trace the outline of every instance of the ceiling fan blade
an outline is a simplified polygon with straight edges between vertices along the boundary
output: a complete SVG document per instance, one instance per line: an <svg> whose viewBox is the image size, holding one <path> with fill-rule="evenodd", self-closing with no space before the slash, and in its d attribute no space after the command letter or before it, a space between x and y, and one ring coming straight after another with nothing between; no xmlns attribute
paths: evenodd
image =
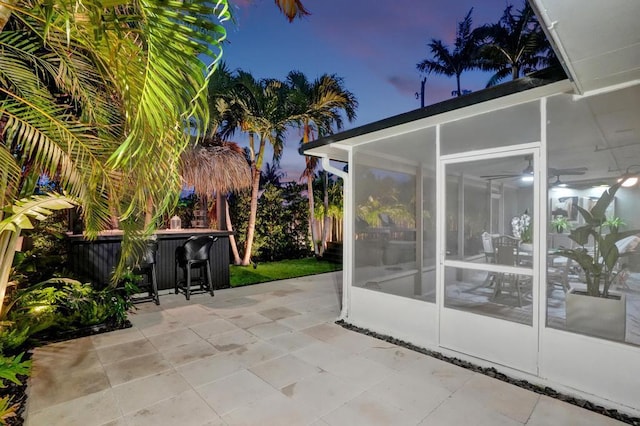
<svg viewBox="0 0 640 426"><path fill-rule="evenodd" d="M512 178L521 176L521 174L518 174L512 173L510 174L504 174L486 175L480 176L481 178L486 179L492 180L495 179L501 179Z"/></svg>
<svg viewBox="0 0 640 426"><path fill-rule="evenodd" d="M559 169L553 168L549 168L549 176L572 175L581 175L585 174L588 169L587 167L577 167L575 168L565 168Z"/></svg>

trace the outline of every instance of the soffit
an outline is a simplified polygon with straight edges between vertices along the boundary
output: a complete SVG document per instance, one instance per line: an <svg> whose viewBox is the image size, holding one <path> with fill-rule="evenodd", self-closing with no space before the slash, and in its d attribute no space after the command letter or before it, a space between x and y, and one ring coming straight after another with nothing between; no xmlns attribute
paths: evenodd
<svg viewBox="0 0 640 426"><path fill-rule="evenodd" d="M556 52L563 62L566 70L573 81L577 92L581 94L605 89L606 87L620 85L640 79L640 25L637 20L640 15L640 0L617 0L613 1L591 0L530 0Z"/></svg>

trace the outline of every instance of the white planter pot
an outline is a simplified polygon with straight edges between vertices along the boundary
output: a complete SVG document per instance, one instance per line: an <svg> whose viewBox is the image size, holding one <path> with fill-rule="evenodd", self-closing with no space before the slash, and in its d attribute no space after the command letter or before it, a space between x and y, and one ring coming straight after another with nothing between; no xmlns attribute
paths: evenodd
<svg viewBox="0 0 640 426"><path fill-rule="evenodd" d="M605 338L610 340L621 341L625 341L626 321L626 300L624 294L610 294L608 298L587 296L585 291L573 289L566 294L566 328L571 331L591 336Z"/></svg>
<svg viewBox="0 0 640 426"><path fill-rule="evenodd" d="M533 244L531 243L521 243L519 247L521 251L529 252L533 252Z"/></svg>

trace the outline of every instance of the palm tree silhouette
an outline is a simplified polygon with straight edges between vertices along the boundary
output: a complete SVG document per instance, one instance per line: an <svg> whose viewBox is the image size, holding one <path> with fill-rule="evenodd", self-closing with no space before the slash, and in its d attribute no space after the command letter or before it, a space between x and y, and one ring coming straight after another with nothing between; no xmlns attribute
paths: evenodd
<svg viewBox="0 0 640 426"><path fill-rule="evenodd" d="M456 96L461 96L463 93L461 89L460 78L462 72L478 68L479 64L478 51L479 53L479 41L476 34L472 29L472 20L471 15L474 8L471 8L465 18L457 24L456 38L452 51L440 40L432 39L428 45L431 51L432 59L426 59L417 64L417 69L422 72L441 74L450 77L455 75L457 88L455 92Z"/></svg>
<svg viewBox="0 0 640 426"><path fill-rule="evenodd" d="M514 80L537 69L542 66L550 64L549 58L554 56L551 48L530 5L525 1L523 8L514 12L513 4L506 7L501 18L498 23L483 26L475 30L477 38L483 41L480 51L481 58L480 65L481 69L495 72L488 82L487 87L493 86L510 76Z"/></svg>

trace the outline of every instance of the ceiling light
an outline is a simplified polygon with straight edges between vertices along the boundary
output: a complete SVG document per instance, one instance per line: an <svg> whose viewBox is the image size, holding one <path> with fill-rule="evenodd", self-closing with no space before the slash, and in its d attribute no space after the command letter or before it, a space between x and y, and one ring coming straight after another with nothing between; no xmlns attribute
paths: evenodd
<svg viewBox="0 0 640 426"><path fill-rule="evenodd" d="M551 184L552 188L553 187L565 188L569 185L565 183L560 180L560 176L558 174L556 177L556 181Z"/></svg>
<svg viewBox="0 0 640 426"><path fill-rule="evenodd" d="M640 172L640 165L632 165L627 168L625 174L620 178L619 178L617 182L622 182L621 187L630 187L635 186L638 182L638 175Z"/></svg>
<svg viewBox="0 0 640 426"><path fill-rule="evenodd" d="M521 181L526 182L533 182L534 180L534 176L532 175L525 175L521 177Z"/></svg>

